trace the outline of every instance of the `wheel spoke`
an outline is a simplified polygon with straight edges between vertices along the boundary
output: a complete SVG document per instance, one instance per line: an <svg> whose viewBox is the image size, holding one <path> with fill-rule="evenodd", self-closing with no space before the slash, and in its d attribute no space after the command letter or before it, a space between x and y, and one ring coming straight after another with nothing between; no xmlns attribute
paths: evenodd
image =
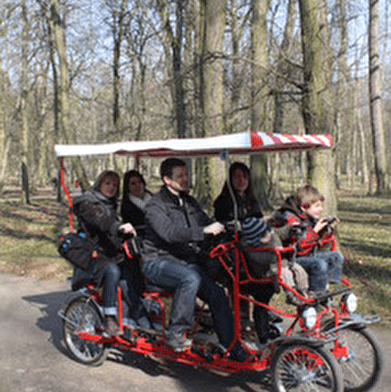
<svg viewBox="0 0 391 392"><path fill-rule="evenodd" d="M102 344L87 340L80 339L79 333L82 332L96 334L98 329L102 329L102 318L97 308L84 297L77 298L70 303L64 313L63 322L64 342L74 358L83 363L91 365L97 365L103 362L105 358L105 349Z"/></svg>

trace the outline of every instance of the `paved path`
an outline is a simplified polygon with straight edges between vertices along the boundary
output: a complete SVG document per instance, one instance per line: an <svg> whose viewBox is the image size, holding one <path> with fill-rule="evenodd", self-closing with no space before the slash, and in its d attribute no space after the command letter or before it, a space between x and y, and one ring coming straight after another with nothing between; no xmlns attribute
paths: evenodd
<svg viewBox="0 0 391 392"><path fill-rule="evenodd" d="M43 281L0 274L0 392L67 392L71 391L84 392L150 392L154 391L165 392L202 392L260 392L268 390L267 384L261 376L220 376L201 370L197 371L187 367L174 364L164 365L142 357L130 354L125 358L111 358L100 367L92 368L79 364L68 357L61 341L60 320L57 313L69 294L68 287L53 281ZM375 331L385 351L386 357L386 370L378 386L371 391L377 392L389 392L391 388L391 334L389 330L376 329Z"/></svg>

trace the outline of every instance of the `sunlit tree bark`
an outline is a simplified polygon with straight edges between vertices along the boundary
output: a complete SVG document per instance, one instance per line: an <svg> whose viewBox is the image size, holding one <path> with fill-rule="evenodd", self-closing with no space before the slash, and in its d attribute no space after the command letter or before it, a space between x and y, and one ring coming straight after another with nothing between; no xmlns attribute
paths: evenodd
<svg viewBox="0 0 391 392"><path fill-rule="evenodd" d="M270 1L258 0L252 0L251 44L252 49L251 68L251 127L253 130L267 132L267 128L269 124L267 120L267 102L269 95L269 88L267 82L268 54L267 47L267 30L266 15L269 7ZM268 197L268 191L270 184L267 167L267 158L265 154L251 156L251 173L254 186L254 190L264 209L270 208Z"/></svg>
<svg viewBox="0 0 391 392"><path fill-rule="evenodd" d="M321 38L320 26L318 21L324 17L318 19L317 14L317 2L314 0L299 0L304 73L303 80L302 113L307 134L315 134L330 133L331 127L330 121L324 106L321 93L324 87L330 85L328 78L328 69L322 70L324 48L321 46L326 44ZM331 151L318 151L308 153L308 182L320 190L325 197L325 213L330 215L335 213L337 208L335 178L334 174L335 168L333 162Z"/></svg>
<svg viewBox="0 0 391 392"><path fill-rule="evenodd" d="M380 59L379 50L379 0L369 0L369 69L369 81L370 109L371 127L373 138L373 148L375 160L376 188L376 194L383 194L388 188L387 169L387 165L385 147L385 142L382 116L381 91Z"/></svg>

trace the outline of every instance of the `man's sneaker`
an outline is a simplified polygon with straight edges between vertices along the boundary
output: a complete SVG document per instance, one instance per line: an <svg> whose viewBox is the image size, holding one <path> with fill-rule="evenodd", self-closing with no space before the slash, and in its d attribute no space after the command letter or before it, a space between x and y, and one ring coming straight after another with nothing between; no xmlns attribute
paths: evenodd
<svg viewBox="0 0 391 392"><path fill-rule="evenodd" d="M166 345L170 347L176 351L182 351L191 346L193 341L189 339L184 336L184 334L170 334L169 336L168 334L166 341Z"/></svg>
<svg viewBox="0 0 391 392"><path fill-rule="evenodd" d="M108 335L118 335L120 334L120 330L117 322L115 316L106 316L104 319L104 325L105 333Z"/></svg>

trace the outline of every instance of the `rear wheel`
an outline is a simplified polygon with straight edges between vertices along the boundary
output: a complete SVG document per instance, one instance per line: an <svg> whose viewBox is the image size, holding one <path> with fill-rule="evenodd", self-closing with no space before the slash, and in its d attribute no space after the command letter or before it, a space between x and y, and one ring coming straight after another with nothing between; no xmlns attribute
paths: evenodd
<svg viewBox="0 0 391 392"><path fill-rule="evenodd" d="M343 392L343 381L341 368L329 351L319 347L315 348L304 345L292 345L283 345L276 350L273 356L271 364L271 378L272 390L275 392L298 391L325 392L323 391Z"/></svg>
<svg viewBox="0 0 391 392"><path fill-rule="evenodd" d="M65 345L74 359L86 365L97 366L102 364L106 358L107 354L107 350L104 345L96 343L92 340L85 340L80 338L79 333L84 332L95 334L99 331L103 331L103 319L101 314L96 305L87 297L82 296L74 299L69 303L64 312L62 326Z"/></svg>
<svg viewBox="0 0 391 392"><path fill-rule="evenodd" d="M380 377L384 366L384 358L382 350L373 333L368 328L358 329L347 328L338 331L338 346L347 348L347 355L337 359L342 368L344 380L345 391L352 392L358 392L370 390L376 384Z"/></svg>

